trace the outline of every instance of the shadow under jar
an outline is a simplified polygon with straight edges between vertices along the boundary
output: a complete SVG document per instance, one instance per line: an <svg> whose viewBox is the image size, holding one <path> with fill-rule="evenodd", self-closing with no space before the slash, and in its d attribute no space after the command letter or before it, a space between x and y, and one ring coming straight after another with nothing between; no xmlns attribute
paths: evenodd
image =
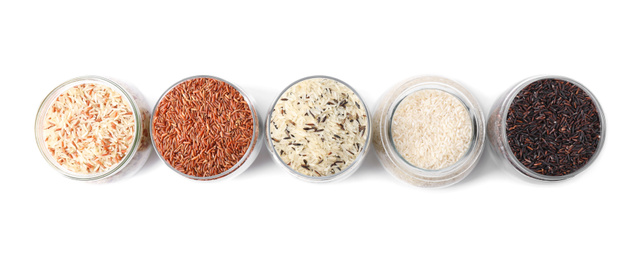
<svg viewBox="0 0 644 260"><path fill-rule="evenodd" d="M559 181L573 177L585 170L597 157L603 145L606 130L604 114L596 98L588 89L578 82L562 76L545 75L532 77L520 82L500 96L492 107L488 127L488 138L497 158L501 158L503 165L520 175L543 181Z"/></svg>
<svg viewBox="0 0 644 260"><path fill-rule="evenodd" d="M342 180L348 177L358 169L368 151L371 134L371 121L369 112L363 101L353 88L338 79L326 76L312 76L297 80L280 93L269 109L266 125L267 148L271 153L274 160L292 175L302 180L313 182L325 182Z"/></svg>
<svg viewBox="0 0 644 260"><path fill-rule="evenodd" d="M419 187L444 187L458 182L465 178L474 168L482 154L485 137L485 122L481 108L474 96L458 83L445 78L433 76L422 76L407 81L393 88L381 97L374 116L374 143L378 157L387 171L400 180Z"/></svg>
<svg viewBox="0 0 644 260"><path fill-rule="evenodd" d="M143 166L151 151L148 130L150 116L148 107L138 90L126 84L98 76L82 76L67 81L57 87L46 96L38 111L35 124L36 142L41 153L48 163L65 176L75 180L109 182L135 173Z"/></svg>
<svg viewBox="0 0 644 260"><path fill-rule="evenodd" d="M256 146L261 137L260 120L253 100L240 88L222 79L211 76L194 76L182 80L171 86L161 97L155 106L150 130L155 151L166 165L181 175L190 179L204 181L233 178L248 168L256 158L261 147Z"/></svg>

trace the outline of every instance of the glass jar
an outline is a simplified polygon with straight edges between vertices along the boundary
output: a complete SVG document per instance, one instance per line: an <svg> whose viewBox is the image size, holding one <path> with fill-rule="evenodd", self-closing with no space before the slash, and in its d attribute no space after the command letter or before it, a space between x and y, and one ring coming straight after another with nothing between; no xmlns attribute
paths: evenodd
<svg viewBox="0 0 644 260"><path fill-rule="evenodd" d="M183 79L174 84L164 92L157 102L153 110L151 125L150 130L150 135L154 137L154 123L159 105L169 92L182 83L190 80L202 78L208 79L212 79L223 82L231 86L235 90L240 93L249 107L252 119L252 136L249 145L244 154L232 167L221 173L204 177L193 176L182 172L171 165L163 156L160 152L154 139L155 138L151 138L154 149L156 153L167 166L180 175L193 180L202 181L206 181L226 179L231 179L237 176L248 168L256 158L262 147L257 145L262 140L261 129L262 131L260 116L256 110L256 105L254 99L238 86L220 78L206 75L199 75Z"/></svg>
<svg viewBox="0 0 644 260"><path fill-rule="evenodd" d="M497 161L507 170L529 178L544 181L559 181L573 177L587 169L597 157L603 146L606 130L605 117L599 103L593 94L584 86L578 82L566 77L551 75L543 75L528 78L520 82L503 93L495 102L491 109L487 127L489 141ZM515 156L510 147L508 137L506 131L506 121L511 104L520 91L534 82L546 79L551 79L569 82L583 90L591 99L596 108L600 124L600 137L599 142L593 156L589 159L585 165L571 173L559 176L550 176L537 173L523 165Z"/></svg>
<svg viewBox="0 0 644 260"><path fill-rule="evenodd" d="M319 183L335 181L339 181L345 179L354 173L361 165L370 146L371 132L371 117L368 109L364 101L352 87L346 83L338 79L327 76L321 76L311 76L300 79L287 86L275 99L269 108L267 115L265 127L266 145L274 161L290 174L298 179L310 182L315 182ZM290 167L287 163L283 161L276 149L274 142L271 137L271 120L276 106L281 97L295 85L303 81L312 79L326 79L334 81L342 85L355 95L364 109L366 124L366 129L364 130L365 140L363 144L361 144L362 149L357 154L352 163L340 171L329 175L321 176L310 176L299 172Z"/></svg>
<svg viewBox="0 0 644 260"><path fill-rule="evenodd" d="M67 81L58 86L48 94L41 104L36 117L35 126L35 132L36 142L39 149L45 160L59 172L65 176L75 180L84 181L93 181L110 182L132 174L136 172L144 165L151 151L148 128L150 115L148 106L140 92L135 88L129 85L118 82L115 80L97 76L82 76ZM54 102L59 96L71 88L81 84L95 84L105 86L122 95L127 103L132 109L135 123L133 141L129 147L125 155L117 164L102 172L92 173L78 173L71 171L59 164L49 152L44 137L44 125L47 113Z"/></svg>
<svg viewBox="0 0 644 260"><path fill-rule="evenodd" d="M478 162L484 149L485 133L485 118L479 103L473 95L457 82L445 78L433 76L421 76L407 81L391 89L380 98L374 117L374 143L376 151L381 163L387 171L399 180L420 187L427 187L431 188L448 186L458 182L465 178L474 168ZM453 164L444 168L435 170L420 168L407 161L396 149L392 134L392 121L399 104L408 96L422 90L438 90L446 92L459 100L464 106L469 115L472 127L472 134L469 147L462 156Z"/></svg>

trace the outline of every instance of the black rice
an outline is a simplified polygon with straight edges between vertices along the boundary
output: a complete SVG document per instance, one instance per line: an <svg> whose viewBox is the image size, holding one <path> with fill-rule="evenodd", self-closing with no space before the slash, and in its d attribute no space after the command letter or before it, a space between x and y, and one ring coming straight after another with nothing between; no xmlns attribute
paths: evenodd
<svg viewBox="0 0 644 260"><path fill-rule="evenodd" d="M534 82L525 87L516 95L509 108L506 120L506 129L507 139L512 152L518 161L526 167L538 174L550 176L561 176L570 174L583 167L596 152L601 136L601 123L596 106L591 97L582 89L568 81L556 79L543 79Z"/></svg>

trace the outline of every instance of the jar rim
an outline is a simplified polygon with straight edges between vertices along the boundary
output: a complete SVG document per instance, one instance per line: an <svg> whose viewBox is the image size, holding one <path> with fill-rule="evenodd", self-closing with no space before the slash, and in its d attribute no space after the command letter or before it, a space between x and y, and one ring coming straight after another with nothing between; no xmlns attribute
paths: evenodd
<svg viewBox="0 0 644 260"><path fill-rule="evenodd" d="M70 79L59 85L51 91L43 100L38 110L34 127L37 145L41 154L49 164L65 176L74 180L89 181L94 181L108 178L116 174L130 162L140 145L142 136L143 127L141 124L142 120L139 107L129 92L120 84L114 81L104 77L93 75L87 75ZM70 89L84 83L97 83L116 91L123 96L132 109L134 117L135 124L132 143L128 149L124 157L117 164L102 172L87 174L76 173L66 168L51 159L51 155L47 152L47 146L44 142L43 137L43 121L52 104L61 94Z"/></svg>
<svg viewBox="0 0 644 260"><path fill-rule="evenodd" d="M511 88L507 95L504 98L501 108L502 112L500 126L501 143L507 154L507 158L511 165L518 171L531 178L546 181L559 181L571 178L586 170L595 160L598 156L602 149L604 144L606 133L606 128L605 115L595 95L586 87L577 81L567 77L558 75L539 75L527 78L521 81ZM597 111L600 123L600 137L596 150L586 164L573 172L565 175L557 176L553 176L540 174L528 168L518 160L512 151L509 145L509 141L507 135L507 118L511 104L521 90L533 83L545 79L552 79L565 81L571 83L586 93L591 99Z"/></svg>
<svg viewBox="0 0 644 260"><path fill-rule="evenodd" d="M370 112L365 101L353 87L345 82L334 77L323 75L314 75L301 78L291 83L279 93L270 106L267 115L265 125L266 145L274 160L278 161L280 166L285 169L292 175L302 180L314 182L325 182L341 180L351 175L360 165L367 152L370 145L372 124ZM333 80L342 84L354 93L363 104L367 118L367 128L365 131L367 135L361 152L357 155L355 160L341 171L331 175L323 176L311 176L303 174L295 170L286 164L277 153L271 137L270 124L274 108L282 95L294 86L299 83L306 80L320 78Z"/></svg>
<svg viewBox="0 0 644 260"><path fill-rule="evenodd" d="M388 172L400 180L413 185L423 187L444 187L455 183L465 178L478 162L483 152L485 139L485 118L478 100L462 85L450 79L438 76L425 75L411 78L397 85L384 94L379 102L378 111L383 111L378 116L379 143L382 147L382 153L377 154ZM433 170L418 167L410 163L402 157L395 147L391 131L391 125L393 116L398 104L410 94L423 89L437 89L445 91L455 97L463 103L472 121L472 138L467 152L455 163L445 168ZM384 161L392 166L386 165Z"/></svg>
<svg viewBox="0 0 644 260"><path fill-rule="evenodd" d="M242 172L243 170L237 171L246 163L253 163L249 159L256 150L255 148L260 136L259 131L261 131L260 126L260 120L256 110L254 100L240 87L228 81L218 77L209 75L195 75L180 80L170 86L160 97L152 110L150 124L150 133L152 146L155 152L164 163L167 166L175 172L186 178L198 181L208 181L213 180L228 179ZM154 124L156 117L158 107L161 102L169 92L182 83L197 78L205 78L217 80L225 83L233 87L236 91L240 93L248 105L251 112L251 116L253 120L253 128L251 140L243 156L231 167L225 171L217 174L205 177L192 176L184 173L178 170L168 163L165 157L163 157L157 147L154 136Z"/></svg>
<svg viewBox="0 0 644 260"><path fill-rule="evenodd" d="M431 82L429 83L420 83L411 87L396 97L396 98L390 111L387 123L387 133L389 136L388 140L393 149L395 155L397 155L405 164L418 170L421 175L425 173L429 175L438 174L450 171L461 166L465 162L472 152L477 138L477 127L475 115L472 112L472 106L464 101L464 96L455 89L452 89L449 85L442 83ZM425 90L436 90L444 92L454 97L463 105L467 112L472 126L472 132L469 139L468 147L463 155L454 163L443 168L437 169L428 169L417 166L405 159L399 151L393 139L393 130L392 128L394 116L400 104L408 97L413 94Z"/></svg>

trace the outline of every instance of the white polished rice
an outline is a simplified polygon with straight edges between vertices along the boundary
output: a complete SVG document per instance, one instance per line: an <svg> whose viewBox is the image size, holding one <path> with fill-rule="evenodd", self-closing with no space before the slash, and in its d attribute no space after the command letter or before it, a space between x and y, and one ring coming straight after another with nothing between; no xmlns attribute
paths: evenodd
<svg viewBox="0 0 644 260"><path fill-rule="evenodd" d="M353 163L364 148L369 129L366 110L359 98L353 91L340 82L326 78L310 78L297 83L284 92L273 108L270 121L270 132L271 142L283 162L292 169L302 174L315 177L328 176L341 172Z"/></svg>
<svg viewBox="0 0 644 260"><path fill-rule="evenodd" d="M393 115L391 127L393 142L398 153L409 163L422 169L437 170L451 166L464 156L471 144L473 134L472 125L469 113L463 103L456 97L442 90L430 89L423 89L410 94L401 101Z"/></svg>

